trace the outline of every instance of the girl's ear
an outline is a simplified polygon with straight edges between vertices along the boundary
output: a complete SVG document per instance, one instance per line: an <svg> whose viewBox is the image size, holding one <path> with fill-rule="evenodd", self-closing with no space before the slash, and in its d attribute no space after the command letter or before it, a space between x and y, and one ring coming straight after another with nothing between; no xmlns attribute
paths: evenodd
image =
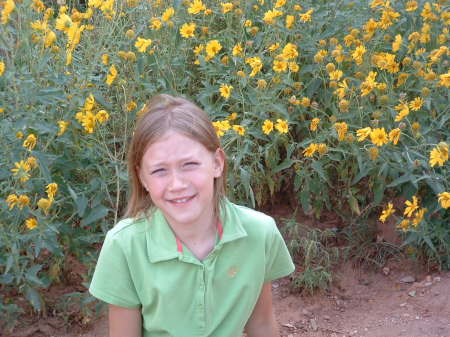
<svg viewBox="0 0 450 337"><path fill-rule="evenodd" d="M142 175L142 171L139 166L136 166L136 171L138 175L138 178L140 183L144 188L148 193L148 188L145 186L144 181Z"/></svg>
<svg viewBox="0 0 450 337"><path fill-rule="evenodd" d="M225 154L224 151L220 148L219 148L215 151L214 156L214 177L216 178L221 177L224 169L225 158Z"/></svg>

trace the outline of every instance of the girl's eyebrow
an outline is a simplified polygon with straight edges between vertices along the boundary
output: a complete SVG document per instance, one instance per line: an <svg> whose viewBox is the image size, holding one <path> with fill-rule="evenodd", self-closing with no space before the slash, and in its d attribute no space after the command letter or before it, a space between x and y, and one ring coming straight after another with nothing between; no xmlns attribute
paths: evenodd
<svg viewBox="0 0 450 337"><path fill-rule="evenodd" d="M167 162L164 160L160 160L162 161L158 161L150 163L149 166L150 168L162 166L167 165ZM200 159L193 157L195 156L189 155L184 157L183 157L176 161L179 161L177 162L192 161L197 161Z"/></svg>

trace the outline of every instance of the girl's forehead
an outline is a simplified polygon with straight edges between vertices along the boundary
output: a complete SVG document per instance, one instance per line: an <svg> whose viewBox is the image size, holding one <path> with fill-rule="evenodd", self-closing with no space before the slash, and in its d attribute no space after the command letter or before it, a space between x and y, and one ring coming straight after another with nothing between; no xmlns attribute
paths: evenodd
<svg viewBox="0 0 450 337"><path fill-rule="evenodd" d="M203 144L193 138L181 133L174 130L168 130L161 136L146 147L144 154L144 158L161 157L186 156L198 154L203 154L206 152L210 152Z"/></svg>

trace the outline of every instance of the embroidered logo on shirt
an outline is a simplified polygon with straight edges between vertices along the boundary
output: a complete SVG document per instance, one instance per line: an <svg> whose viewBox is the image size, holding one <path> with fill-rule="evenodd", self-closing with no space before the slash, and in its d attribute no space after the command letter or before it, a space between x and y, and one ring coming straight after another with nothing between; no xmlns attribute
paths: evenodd
<svg viewBox="0 0 450 337"><path fill-rule="evenodd" d="M229 277L234 278L238 272L240 268L237 266L233 266L229 268L227 273Z"/></svg>

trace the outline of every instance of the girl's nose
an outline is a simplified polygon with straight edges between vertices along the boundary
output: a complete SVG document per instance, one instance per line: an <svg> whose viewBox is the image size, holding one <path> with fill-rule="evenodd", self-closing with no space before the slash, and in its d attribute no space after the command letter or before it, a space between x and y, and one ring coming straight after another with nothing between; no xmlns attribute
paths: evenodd
<svg viewBox="0 0 450 337"><path fill-rule="evenodd" d="M172 191L176 191L184 189L187 185L182 173L178 172L173 172L171 175L169 185L169 190Z"/></svg>

